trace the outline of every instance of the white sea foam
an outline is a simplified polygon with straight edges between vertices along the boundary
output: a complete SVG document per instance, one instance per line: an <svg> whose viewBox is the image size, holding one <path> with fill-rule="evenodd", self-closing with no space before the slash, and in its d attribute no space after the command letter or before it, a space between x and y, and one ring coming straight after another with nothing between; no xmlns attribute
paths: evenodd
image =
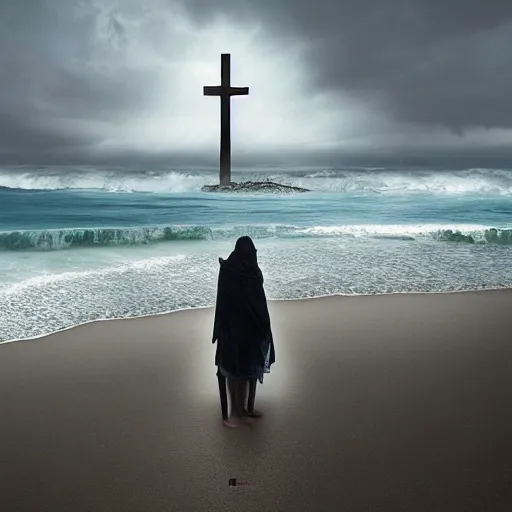
<svg viewBox="0 0 512 512"><path fill-rule="evenodd" d="M277 244L272 239L258 242L260 264L264 273L267 296L272 299L292 299L341 294L365 294L411 292L442 292L498 288L512 285L512 252L509 247L472 244L440 244L433 240L425 240L421 243L408 243L392 240L379 240L369 246L365 239L323 238L312 244L302 239L282 240ZM139 259L93 269L64 271L30 277L22 282L5 284L0 291L0 341L31 337L98 319L130 317L194 307L214 305L219 255L227 255L231 244L216 242L201 252L166 256L145 257L143 250L136 250Z"/></svg>
<svg viewBox="0 0 512 512"><path fill-rule="evenodd" d="M512 286L512 228L508 207L512 186L512 172L476 169L445 173L333 169L284 171L276 168L271 175L262 171L234 174L234 179L267 179L305 186L318 193L290 198L256 199L251 203L232 197L215 198L207 207L194 196L190 202L165 198L164 205L176 203L178 214L165 220L156 209L147 226L111 228L49 228L42 217L32 230L17 230L18 212L30 211L31 203L16 211L17 201L32 195L1 190L15 210L0 237L0 340L27 338L97 319L137 316L194 307L214 304L219 255L228 256L238 235L249 235L256 239L269 298L292 299L341 294L357 294L455 291ZM99 189L111 192L198 192L204 183L217 181L215 172L156 171L124 173L94 169L76 170L27 170L21 172L0 169L0 187L53 190L66 188ZM136 218L138 203L152 206L154 197L102 196L98 202L113 206L120 216L127 210ZM432 198L367 196L367 194L411 194L419 192L471 195L463 200L456 196ZM78 194L55 193L57 206ZM328 196L325 192L354 192L355 197ZM187 213L206 210L206 215L186 218ZM496 194L501 197L473 198L473 194ZM51 195L41 194L42 199L53 203ZM0 203L0 220L5 214Z"/></svg>
<svg viewBox="0 0 512 512"><path fill-rule="evenodd" d="M398 194L421 193L452 194L483 194L512 195L512 171L496 169L471 169L463 171L410 171L322 169L315 171L295 171L292 169L270 172L259 171L233 172L233 181L270 179L286 184L304 187L316 192L389 193ZM2 169L0 173L0 187L35 190L82 189L102 190L110 192L130 192L179 193L200 191L203 185L217 183L218 177L217 172L153 171L125 172L96 169L79 170L75 169L49 169L17 171Z"/></svg>
<svg viewBox="0 0 512 512"><path fill-rule="evenodd" d="M156 173L152 172L133 174L135 173L122 173L95 171L78 173L71 171L69 173L47 174L43 171L21 173L23 174L0 172L0 187L24 189L29 190L58 190L67 189L90 190L101 190L115 193L123 192L182 193L200 190L203 185L215 182L215 177L211 177L175 172Z"/></svg>
<svg viewBox="0 0 512 512"><path fill-rule="evenodd" d="M307 228L297 229L298 233L311 236L338 236L371 237L375 236L392 237L431 237L436 234L450 231L473 236L480 240L484 240L485 231L490 227L477 224L444 224L391 225L373 224L365 224L338 226L318 226Z"/></svg>
<svg viewBox="0 0 512 512"><path fill-rule="evenodd" d="M250 236L255 239L279 238L352 237L392 237L406 239L414 239L420 237L434 238L441 241L449 239L457 241L453 236L460 234L471 237L471 241L460 237L458 241L512 244L512 223L507 226L498 226L494 238L489 226L473 224L441 224L394 225L376 224L351 224L336 226L323 226L305 227L273 224L265 225L245 225L220 227L196 226L171 226L120 228L61 229L17 231L11 232L0 232L0 251L55 251L83 247L95 248L151 245L166 242L234 240L241 236Z"/></svg>

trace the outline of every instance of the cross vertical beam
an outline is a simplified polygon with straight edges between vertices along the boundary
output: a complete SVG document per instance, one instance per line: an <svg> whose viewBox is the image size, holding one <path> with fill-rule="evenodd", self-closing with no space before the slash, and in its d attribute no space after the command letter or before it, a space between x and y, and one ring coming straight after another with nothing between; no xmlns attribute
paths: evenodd
<svg viewBox="0 0 512 512"><path fill-rule="evenodd" d="M221 102L221 123L220 146L220 185L226 186L231 183L231 136L230 113L230 100L231 96L240 95L249 95L249 87L231 87L230 78L230 54L221 54L221 86L204 86L204 96L220 96Z"/></svg>
<svg viewBox="0 0 512 512"><path fill-rule="evenodd" d="M226 93L221 95L221 129L220 152L220 185L229 185L231 182L231 139L230 106L230 96L228 92L231 85L230 80L230 54L221 54L221 86L223 90L227 89Z"/></svg>

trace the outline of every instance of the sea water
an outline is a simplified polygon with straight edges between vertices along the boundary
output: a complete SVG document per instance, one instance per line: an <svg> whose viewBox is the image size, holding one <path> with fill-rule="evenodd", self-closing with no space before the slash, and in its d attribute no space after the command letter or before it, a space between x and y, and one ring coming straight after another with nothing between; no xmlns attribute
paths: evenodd
<svg viewBox="0 0 512 512"><path fill-rule="evenodd" d="M214 305L219 256L228 257L238 236L250 235L256 244L268 299L292 299L341 294L368 294L410 292L442 292L512 287L512 171L504 169L433 170L429 169L293 168L239 170L233 173L233 181L267 179L312 190L308 194L206 193L200 187L218 181L216 170L55 167L0 168L0 341L39 336L93 320L145 315L187 308Z"/></svg>

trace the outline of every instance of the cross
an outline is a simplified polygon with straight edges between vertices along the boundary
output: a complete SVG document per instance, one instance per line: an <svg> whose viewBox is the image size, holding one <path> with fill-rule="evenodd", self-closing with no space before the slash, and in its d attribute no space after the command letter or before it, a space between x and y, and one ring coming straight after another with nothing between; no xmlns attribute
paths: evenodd
<svg viewBox="0 0 512 512"><path fill-rule="evenodd" d="M230 54L221 54L221 86L204 86L204 96L220 96L221 100L221 127L220 150L220 185L229 185L231 182L231 148L230 103L230 97L238 95L249 95L249 87L231 87L230 82Z"/></svg>

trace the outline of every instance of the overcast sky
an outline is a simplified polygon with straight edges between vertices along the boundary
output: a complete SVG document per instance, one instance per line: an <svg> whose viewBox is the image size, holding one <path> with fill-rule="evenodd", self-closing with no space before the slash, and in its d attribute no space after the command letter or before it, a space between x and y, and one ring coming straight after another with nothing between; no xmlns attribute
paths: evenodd
<svg viewBox="0 0 512 512"><path fill-rule="evenodd" d="M232 53L232 86L250 86L250 96L232 99L233 164L297 161L339 164L354 158L375 162L412 157L424 161L469 159L480 165L502 158L512 160L512 0L144 0L7 0L0 2L0 163L108 162L216 163L219 143L219 98L203 97L202 86L220 84L220 53Z"/></svg>

